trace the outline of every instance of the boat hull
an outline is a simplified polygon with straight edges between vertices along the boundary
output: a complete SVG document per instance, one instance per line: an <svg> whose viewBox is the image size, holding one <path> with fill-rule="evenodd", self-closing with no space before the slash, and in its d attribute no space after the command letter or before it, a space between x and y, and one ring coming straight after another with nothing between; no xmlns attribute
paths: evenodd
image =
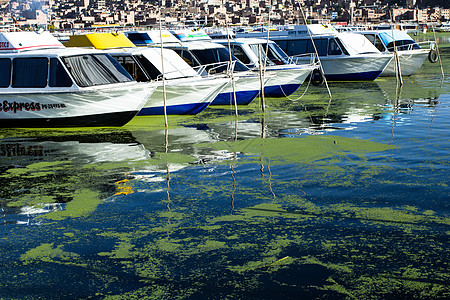
<svg viewBox="0 0 450 300"><path fill-rule="evenodd" d="M155 84L128 83L111 86L88 88L81 90L66 92L49 92L45 90L16 93L2 91L0 102L0 127L79 127L122 126L132 119L140 110L156 88Z"/></svg>
<svg viewBox="0 0 450 300"><path fill-rule="evenodd" d="M303 83L307 76L316 68L314 67L289 66L281 69L273 68L267 68L268 71L275 73L275 76L273 76L266 82L266 86L264 88L264 95L268 97L285 97L290 95L296 91Z"/></svg>
<svg viewBox="0 0 450 300"><path fill-rule="evenodd" d="M234 98L234 93L236 96L236 105L247 105L251 103L259 94L261 87L261 81L258 75L251 72L243 72L242 74L236 73L234 75L234 92L233 89L233 84L232 79L229 79L228 83L223 90L214 100L210 105L227 105L235 103Z"/></svg>
<svg viewBox="0 0 450 300"><path fill-rule="evenodd" d="M375 80L383 71L392 59L392 55L374 55L368 54L366 55L345 56L347 55L332 57L325 57L321 58L321 62L326 79L330 81L368 81ZM296 63L305 63L300 58ZM307 62L309 62L308 58Z"/></svg>
<svg viewBox="0 0 450 300"><path fill-rule="evenodd" d="M188 79L184 78L182 79L168 80L165 87L166 99L166 114L171 115L191 115L200 113L209 106L216 97L225 87L228 84L229 78L204 78L200 77L198 78ZM162 86L159 86L138 114L139 116L152 115L164 115L164 90Z"/></svg>
<svg viewBox="0 0 450 300"><path fill-rule="evenodd" d="M416 73L417 71L422 65L427 58L430 50L417 49L419 50L403 51L399 51L399 58L401 73L402 76L410 76ZM389 76L396 76L396 70L395 61L396 60L392 59L380 76L388 77Z"/></svg>

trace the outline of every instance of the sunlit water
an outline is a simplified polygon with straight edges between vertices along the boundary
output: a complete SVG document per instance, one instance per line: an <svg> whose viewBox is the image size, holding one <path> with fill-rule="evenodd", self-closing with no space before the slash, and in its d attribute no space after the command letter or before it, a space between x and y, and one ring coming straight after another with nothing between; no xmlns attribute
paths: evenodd
<svg viewBox="0 0 450 300"><path fill-rule="evenodd" d="M439 64L425 63L416 75L404 79L404 86L398 89L394 78L382 78L372 82L330 83L331 101L325 87L309 87L304 96L305 86L289 99L266 99L266 112L262 113L257 100L248 107L240 107L237 119L233 107L210 108L196 116L169 117L169 129L165 130L163 117L138 117L122 128L45 130L0 129L0 299L100 299L104 298L139 299L431 299L450 297L449 250L449 157L450 89L449 76L450 48L448 35L439 35L445 76L443 82Z"/></svg>

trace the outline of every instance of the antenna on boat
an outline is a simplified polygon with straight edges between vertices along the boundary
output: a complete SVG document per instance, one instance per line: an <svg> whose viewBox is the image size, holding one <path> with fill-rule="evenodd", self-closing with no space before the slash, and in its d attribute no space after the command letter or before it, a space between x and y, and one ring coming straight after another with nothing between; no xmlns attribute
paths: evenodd
<svg viewBox="0 0 450 300"><path fill-rule="evenodd" d="M230 41L229 30L228 15L225 16L225 17L227 36L228 46L230 65L230 73L232 85L232 93L235 109L235 115L238 116L238 112L236 95L235 86L234 72L234 68L231 51L231 46Z"/></svg>
<svg viewBox="0 0 450 300"><path fill-rule="evenodd" d="M168 125L167 113L166 100L166 94L165 79L164 62L163 47L162 30L161 11L161 7L160 5L159 12L159 27L160 39L161 59L162 69L161 67L162 72L163 90L163 98L164 112L165 126L167 129Z"/></svg>
<svg viewBox="0 0 450 300"><path fill-rule="evenodd" d="M312 37L311 32L308 27L307 21L303 10L301 5L300 8L305 25L315 51L316 56L319 63L320 70L324 79L325 84L327 88L327 90L329 94L330 100L332 97L332 95L328 85L327 79L326 79L322 64L317 50L316 46ZM311 75L312 77L312 74Z"/></svg>

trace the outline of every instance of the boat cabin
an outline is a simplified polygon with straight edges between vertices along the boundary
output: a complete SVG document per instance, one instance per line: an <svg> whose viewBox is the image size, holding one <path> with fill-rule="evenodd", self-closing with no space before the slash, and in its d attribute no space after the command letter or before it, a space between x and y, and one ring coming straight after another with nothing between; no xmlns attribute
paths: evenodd
<svg viewBox="0 0 450 300"><path fill-rule="evenodd" d="M230 44L231 53L248 67L251 68L258 68L259 64L259 57L261 52L261 62L266 64L268 66L284 65L293 63L279 46L275 42L262 39L249 38L245 39L241 38L225 40L213 40L227 47L229 42Z"/></svg>
<svg viewBox="0 0 450 300"><path fill-rule="evenodd" d="M0 50L0 87L3 92L13 92L17 89L64 90L76 89L84 87L132 81L131 76L110 55L91 49L68 49L48 33L38 35L34 32L18 32L14 33L0 33L0 42L2 46Z"/></svg>
<svg viewBox="0 0 450 300"><path fill-rule="evenodd" d="M247 71L250 69L246 66L233 55L228 50L226 47L220 44L205 41L203 42L199 41L197 42L185 42L174 44L166 44L165 47L173 50L181 56L189 65L195 69L201 70L203 69L210 74L221 73L228 71L229 67L230 59L234 62L234 71Z"/></svg>
<svg viewBox="0 0 450 300"><path fill-rule="evenodd" d="M405 31L393 30L368 30L366 31L360 31L356 32L363 35L381 52L394 52L394 41L398 51L407 50L418 49L422 49Z"/></svg>
<svg viewBox="0 0 450 300"><path fill-rule="evenodd" d="M158 47L135 47L134 43L123 34L105 33L93 33L83 35L71 36L70 40L64 45L76 47L82 46L93 47L97 49L103 49L119 62L136 81L143 82L161 79L163 66L160 59L164 58L164 69L165 79L172 79L198 76L197 72L191 67L176 53L172 50L168 49L162 49ZM151 32L143 31L146 37L150 38Z"/></svg>
<svg viewBox="0 0 450 300"><path fill-rule="evenodd" d="M379 50L363 36L351 33L340 33L331 26L314 24L315 25L296 25L291 29L287 30L269 31L270 40L276 42L281 49L289 56L303 56L313 54L317 51L318 55L322 58L324 57L345 56L373 53L379 53ZM237 34L238 37L257 37L262 38L267 37L267 30L266 32ZM313 39L314 43L310 40Z"/></svg>

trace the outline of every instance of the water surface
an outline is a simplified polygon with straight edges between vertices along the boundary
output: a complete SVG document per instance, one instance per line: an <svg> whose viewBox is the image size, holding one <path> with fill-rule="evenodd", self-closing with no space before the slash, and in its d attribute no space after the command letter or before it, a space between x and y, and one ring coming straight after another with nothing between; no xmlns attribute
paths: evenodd
<svg viewBox="0 0 450 300"><path fill-rule="evenodd" d="M137 117L123 128L33 130L17 129L0 129L0 278L0 298L5 299L141 299L415 299L449 298L449 159L450 87L448 75L442 80L439 63L425 63L416 75L404 79L404 86L398 87L394 78L382 78L372 82L330 83L332 100L324 87L304 87L288 99L266 99L266 111L261 111L258 99L248 107L240 107L237 118L232 106L209 108L197 116L170 116L167 130L162 117ZM448 35L438 34L445 73L449 74L450 50Z"/></svg>

